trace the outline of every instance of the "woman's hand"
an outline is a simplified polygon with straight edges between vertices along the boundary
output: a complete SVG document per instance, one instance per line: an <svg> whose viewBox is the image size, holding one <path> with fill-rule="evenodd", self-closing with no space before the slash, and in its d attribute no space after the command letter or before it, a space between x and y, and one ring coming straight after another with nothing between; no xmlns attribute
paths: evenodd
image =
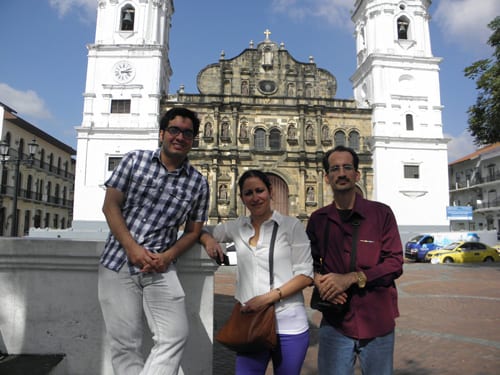
<svg viewBox="0 0 500 375"><path fill-rule="evenodd" d="M207 252L207 255L213 259L218 260L222 263L224 260L224 253L220 244L216 241L212 235L206 232L203 232L200 238L200 241L204 247L206 252Z"/></svg>
<svg viewBox="0 0 500 375"><path fill-rule="evenodd" d="M333 297L328 299L328 301L334 304L343 304L347 302L347 298L348 296L346 292L341 292L343 293L338 294Z"/></svg>
<svg viewBox="0 0 500 375"><path fill-rule="evenodd" d="M255 312L260 311L264 309L275 301L272 298L271 292L261 295L254 297L242 304L241 312L244 313Z"/></svg>

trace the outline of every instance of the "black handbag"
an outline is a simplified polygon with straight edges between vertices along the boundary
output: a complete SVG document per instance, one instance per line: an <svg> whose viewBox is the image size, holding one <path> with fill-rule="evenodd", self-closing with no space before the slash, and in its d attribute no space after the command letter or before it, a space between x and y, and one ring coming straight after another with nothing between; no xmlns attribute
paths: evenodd
<svg viewBox="0 0 500 375"><path fill-rule="evenodd" d="M315 285L311 296L310 306L311 308L330 315L344 315L349 309L349 305L350 295L348 295L347 301L342 304L337 304L321 299L318 288ZM352 221L353 230L352 239L352 244L350 266L350 272L355 271L357 248L357 239L360 222L356 219ZM326 250L328 242L328 231L325 230L323 251ZM324 273L323 253L320 259L321 265L321 269L320 273Z"/></svg>

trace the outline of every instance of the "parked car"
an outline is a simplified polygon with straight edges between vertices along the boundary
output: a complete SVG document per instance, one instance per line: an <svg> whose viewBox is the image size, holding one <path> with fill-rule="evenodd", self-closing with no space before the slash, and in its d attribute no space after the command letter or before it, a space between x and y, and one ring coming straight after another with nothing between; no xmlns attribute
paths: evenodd
<svg viewBox="0 0 500 375"><path fill-rule="evenodd" d="M497 244L493 246L497 251L500 255L500 243L497 243Z"/></svg>
<svg viewBox="0 0 500 375"><path fill-rule="evenodd" d="M413 260L417 262L421 261L425 261L425 257L428 251L434 250L439 248L440 246L434 242L434 236L430 234L418 234L407 241L405 245L405 257L410 260Z"/></svg>
<svg viewBox="0 0 500 375"><path fill-rule="evenodd" d="M457 263L480 262L489 262L500 261L500 256L496 249L483 243L479 242L457 241L445 246L438 250L429 251L426 255L425 261L435 264L440 263Z"/></svg>
<svg viewBox="0 0 500 375"><path fill-rule="evenodd" d="M405 245L405 257L410 260L413 260L417 262L422 262L426 260L426 254L430 251L439 249L453 242L462 241L481 241L480 237L478 233L481 233L481 237L486 237L481 240L488 243L494 233L480 232L452 231L450 232L445 232L423 233L414 236L407 241Z"/></svg>

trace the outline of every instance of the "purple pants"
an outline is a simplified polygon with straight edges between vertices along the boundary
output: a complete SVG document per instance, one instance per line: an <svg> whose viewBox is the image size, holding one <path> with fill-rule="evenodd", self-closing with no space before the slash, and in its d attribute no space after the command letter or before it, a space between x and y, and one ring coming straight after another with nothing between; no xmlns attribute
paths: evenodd
<svg viewBox="0 0 500 375"><path fill-rule="evenodd" d="M238 353L236 357L236 364L235 375L264 375L270 359L272 359L274 371L274 375L299 375L304 361L309 344L309 330L303 333L295 335L288 335L278 334L278 348L274 351L266 351L248 354Z"/></svg>

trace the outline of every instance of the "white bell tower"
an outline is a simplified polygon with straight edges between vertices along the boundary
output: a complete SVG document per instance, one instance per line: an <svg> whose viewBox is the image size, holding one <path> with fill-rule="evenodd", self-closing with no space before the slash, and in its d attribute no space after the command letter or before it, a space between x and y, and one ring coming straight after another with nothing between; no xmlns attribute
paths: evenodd
<svg viewBox="0 0 500 375"><path fill-rule="evenodd" d="M160 106L160 99L168 93L169 80L172 73L168 56L169 46L169 35L173 10L173 0L98 0L98 7L95 43L88 45L88 62L82 125L78 127L76 175L74 201L74 227L105 221L101 209L105 191L102 185L123 154L132 149L155 149L158 145L158 125Z"/></svg>
<svg viewBox="0 0 500 375"><path fill-rule="evenodd" d="M355 28L357 59L357 70L351 78L355 99L360 107L373 109L371 143L374 171L374 192L373 199L389 204L394 211L399 225L403 227L429 227L442 230L448 229L449 222L446 217L446 207L449 203L447 161L447 139L443 139L442 108L440 99L439 66L441 59L432 56L429 28L429 12L430 0L356 0L352 16Z"/></svg>

